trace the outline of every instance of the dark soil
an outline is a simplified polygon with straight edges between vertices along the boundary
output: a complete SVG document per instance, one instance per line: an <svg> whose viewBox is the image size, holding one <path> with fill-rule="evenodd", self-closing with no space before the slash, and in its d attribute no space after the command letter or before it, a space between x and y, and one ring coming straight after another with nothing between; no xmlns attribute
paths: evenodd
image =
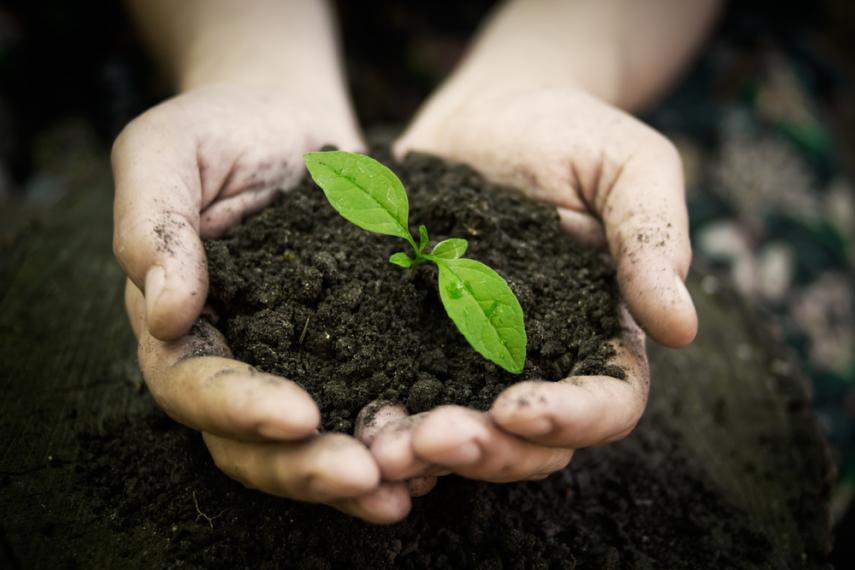
<svg viewBox="0 0 855 570"><path fill-rule="evenodd" d="M525 379L559 380L571 375L603 374L623 378L623 370L607 362L614 351L606 341L618 334L617 308L618 297L613 271L601 255L573 243L561 232L556 211L513 190L492 185L469 168L424 155L412 155L398 165L382 150L376 156L397 171L409 193L412 223L427 225L433 242L453 236L469 239L468 256L489 264L507 279L524 308L529 351L523 375L512 375L484 359L471 348L444 312L437 292L435 268L429 263L407 271L387 263L388 256L406 246L402 240L365 232L341 218L309 179L220 240L206 242L210 273L210 300L220 319L219 325L238 359L293 380L305 387L320 405L326 430L350 432L359 409L376 399L405 403L412 414L453 402L485 411L507 385Z"/></svg>
<svg viewBox="0 0 855 570"><path fill-rule="evenodd" d="M761 313L695 275L688 282L699 311L701 331L694 345L677 352L650 345L653 387L644 417L630 438L605 447L578 451L570 467L542 482L488 485L445 476L432 494L416 500L409 519L390 527L371 526L321 506L296 503L245 489L216 469L198 435L166 418L143 388L134 357L134 344L121 307L123 275L110 254L109 172L104 164L101 183L88 177L73 186L74 201L65 201L21 242L21 253L13 252L0 310L0 568L230 568L592 568L827 568L829 459L805 386Z"/></svg>
<svg viewBox="0 0 855 570"><path fill-rule="evenodd" d="M686 451L680 436L660 423L619 444L579 452L571 467L541 482L494 485L444 476L432 494L417 500L407 520L387 527L367 524L325 507L278 499L242 487L216 470L199 437L156 411L143 418L105 427L105 432L83 441L82 477L93 496L90 504L97 516L108 518L119 529L129 554L150 551L152 567L360 569L404 568L433 569L660 568L738 568L769 567L771 545L743 512L721 500L720 492L706 476L705 467Z"/></svg>

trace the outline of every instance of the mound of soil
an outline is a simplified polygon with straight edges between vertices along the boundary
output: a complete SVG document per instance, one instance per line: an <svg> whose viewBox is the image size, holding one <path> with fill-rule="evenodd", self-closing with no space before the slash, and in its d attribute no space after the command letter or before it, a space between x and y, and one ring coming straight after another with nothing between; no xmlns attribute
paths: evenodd
<svg viewBox="0 0 855 570"><path fill-rule="evenodd" d="M427 225L433 242L453 236L469 239L467 256L487 263L506 278L524 308L529 351L523 375L512 375L483 358L471 348L446 315L438 296L435 267L428 263L407 271L386 262L390 255L406 246L402 240L365 232L340 217L310 179L278 199L276 203L220 239L206 243L210 275L210 300L220 319L218 323L238 359L293 380L305 387L320 405L326 430L350 432L359 409L377 399L405 403L412 414L451 402L485 410L509 384L527 379L558 380L574 374L604 374L623 379L623 370L607 362L614 351L606 341L619 332L617 313L618 294L612 269L601 255L573 243L561 231L556 211L513 190L492 185L468 167L424 155L411 155L399 164L381 149L374 155L397 172L409 192L411 222Z"/></svg>

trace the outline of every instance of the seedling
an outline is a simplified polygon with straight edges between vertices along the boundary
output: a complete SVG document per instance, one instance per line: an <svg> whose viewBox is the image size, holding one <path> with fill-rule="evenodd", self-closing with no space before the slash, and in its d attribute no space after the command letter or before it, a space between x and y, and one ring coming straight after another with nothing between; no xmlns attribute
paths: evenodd
<svg viewBox="0 0 855 570"><path fill-rule="evenodd" d="M403 184L391 170L379 162L365 155L341 151L309 152L304 157L309 172L334 209L350 222L367 231L403 238L413 249L411 256L403 251L395 253L389 258L389 263L409 269L425 262L433 262L438 268L438 286L441 300L448 315L471 346L484 357L512 373L520 374L524 367L526 352L526 336L522 309L518 300L504 279L490 267L476 260L463 258L469 244L465 239L453 238L441 241L428 251L429 237L427 228L420 224L417 243L409 229L409 202Z"/></svg>

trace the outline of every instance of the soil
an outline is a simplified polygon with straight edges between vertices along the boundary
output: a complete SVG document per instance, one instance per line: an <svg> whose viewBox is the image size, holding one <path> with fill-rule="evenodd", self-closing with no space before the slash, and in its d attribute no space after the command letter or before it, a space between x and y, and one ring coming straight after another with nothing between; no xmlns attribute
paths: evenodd
<svg viewBox="0 0 855 570"><path fill-rule="evenodd" d="M494 485L445 476L431 494L417 500L407 520L392 526L369 525L325 507L279 499L243 488L217 471L197 434L178 425L156 410L142 418L106 426L103 433L84 439L80 483L92 494L89 504L96 514L112 521L130 555L145 551L167 567L234 568L380 569L385 568L455 569L542 568L657 568L666 559L669 568L704 568L767 567L772 545L742 511L721 500L720 491L706 476L705 466L688 453L682 438L663 423L650 424L629 440L602 448L579 451L571 468L540 482Z"/></svg>
<svg viewBox="0 0 855 570"><path fill-rule="evenodd" d="M651 369L655 381L644 417L630 438L605 447L578 451L569 467L541 482L488 485L445 476L432 493L416 500L408 520L386 528L365 524L322 506L296 503L245 489L215 468L199 435L178 425L158 410L143 385L134 356L135 345L122 308L124 277L111 255L110 173L106 162L70 186L75 190L4 257L11 261L0 307L0 424L0 568L676 568L828 568L830 461L803 379L765 317L710 276L693 274L688 282L700 316L700 333L694 345L677 352L650 345Z"/></svg>
<svg viewBox="0 0 855 570"><path fill-rule="evenodd" d="M363 231L340 217L310 179L279 198L275 204L230 232L224 239L206 242L210 275L210 300L227 340L238 359L293 380L305 387L320 405L325 430L351 432L358 412L373 400L403 402L412 414L453 402L485 411L508 384L527 379L559 380L572 375L604 374L623 379L623 370L607 362L614 352L607 341L620 331L617 316L618 295L613 270L601 254L579 246L562 234L555 209L526 197L517 191L492 185L468 167L425 155L411 155L398 164L382 148L374 155L397 171L410 196L410 222L427 225L433 243L452 236L469 239L467 256L487 263L506 278L524 308L528 343L527 363L521 376L510 374L480 356L471 348L446 315L437 292L435 267L427 263L405 271L386 262L391 254L408 246L401 240Z"/></svg>
<svg viewBox="0 0 855 570"><path fill-rule="evenodd" d="M37 223L16 224L0 246L0 448L0 568L563 568L828 568L830 462L804 380L780 363L792 361L769 327L770 318L733 296L709 293L707 278L694 275L689 284L699 310L701 333L693 346L677 352L650 346L654 382L646 414L630 438L604 448L578 451L570 467L543 482L491 486L445 477L431 495L417 500L409 521L387 528L371 527L322 507L281 500L243 489L215 469L198 435L177 425L159 411L142 386L122 305L124 276L110 254L112 180L100 145L79 160L58 160L65 198ZM344 27L350 24L348 55L360 57L349 64L361 115L394 123L407 120L429 90L424 63L411 56L423 53L447 62L449 46L461 49L482 14L472 15L474 2L410 4L402 16L401 3L385 0L368 14L380 21L366 27L365 12L357 3L339 2ZM109 91L102 81L87 82L101 94L121 92L117 105L88 95L56 96L55 86L19 91L39 126L55 103L78 110L80 100L99 111L120 112L111 122L118 127L156 101L140 101L144 74L127 66L144 56L87 57L72 49L56 60L52 42L29 41L18 51L19 61L94 63L112 73ZM29 172L32 135L45 132L17 115L15 125L26 127L12 153L14 175ZM95 42L79 42L80 27L56 18L51 26L28 25L24 33L45 28L67 36L66 45L92 51ZM122 9L91 5L75 15L88 29L117 28L105 15ZM392 25L405 27L397 32L411 48L388 50ZM730 34L744 38L747 17L730 18ZM53 79L43 66L18 65L30 77ZM2 212L12 221L31 218L13 203ZM436 32L437 15L450 23L452 34ZM841 527L838 544L852 544L850 527ZM110 34L126 47L128 34ZM125 80L114 83L117 62ZM852 563L841 550L840 569ZM400 69L409 69L410 81L401 80ZM381 73L366 64L382 61Z"/></svg>

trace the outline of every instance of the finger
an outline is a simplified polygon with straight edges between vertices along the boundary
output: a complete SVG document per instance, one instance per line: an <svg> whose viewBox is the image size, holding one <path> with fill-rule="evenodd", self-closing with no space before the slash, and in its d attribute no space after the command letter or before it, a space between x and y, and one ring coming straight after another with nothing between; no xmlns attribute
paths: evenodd
<svg viewBox="0 0 855 570"><path fill-rule="evenodd" d="M125 272L138 288L145 292L147 326L153 336L166 340L178 338L189 330L205 302L208 287L206 259L199 235L199 214L201 207L201 189L194 141L191 136L169 125L154 125L152 121L139 120L124 130L113 146L112 161L115 185L114 222L114 252Z"/></svg>
<svg viewBox="0 0 855 570"><path fill-rule="evenodd" d="M415 430L413 436L413 447L418 457L425 461L447 468L464 477L494 482L507 482L528 479L561 469L568 464L572 455L572 450L536 445L503 431L484 413L458 406L446 406L431 411Z"/></svg>
<svg viewBox="0 0 855 570"><path fill-rule="evenodd" d="M337 500L362 496L376 491L380 482L379 470L367 449L352 437L341 434L324 434L297 442L246 442L224 438L205 432L203 438L218 468L230 477L249 487L272 495L304 501L330 503ZM376 498L368 504L380 500Z"/></svg>
<svg viewBox="0 0 855 570"><path fill-rule="evenodd" d="M142 318L144 301L141 294L132 283L128 282L126 296L132 323L139 336L138 355L141 369L152 394L164 410L177 421L192 428L234 438L287 440L305 437L315 432L320 422L320 414L316 404L304 390L292 382L273 375L263 373L246 364L233 360L222 336L212 325L200 319L187 335L176 341L166 342L154 338L146 331Z"/></svg>
<svg viewBox="0 0 855 570"><path fill-rule="evenodd" d="M691 250L681 162L676 149L661 135L649 130L645 143L622 163L610 165L604 157L596 183L587 185L594 188L593 204L602 217L611 254L616 261L618 278L622 294L636 320L657 341L672 347L685 346L693 340L697 331L697 317L693 303L684 283L691 261Z"/></svg>
<svg viewBox="0 0 855 570"><path fill-rule="evenodd" d="M406 483L398 482L384 482L374 491L362 496L333 502L330 505L343 512L375 524L389 524L397 522L406 517L410 510L412 505L410 498L411 494Z"/></svg>
<svg viewBox="0 0 855 570"><path fill-rule="evenodd" d="M372 454L377 462L384 479L397 481L435 474L431 472L431 465L417 457L412 446L412 436L417 425L423 421L429 412L408 416L386 424L373 438L370 447Z"/></svg>
<svg viewBox="0 0 855 570"><path fill-rule="evenodd" d="M320 421L320 415L317 406L309 395L295 383L273 375L262 373L243 363L228 358L202 357L180 361L155 379L147 382L155 398L167 413L177 421L195 429L245 440L290 440L303 438L316 432Z"/></svg>
<svg viewBox="0 0 855 570"><path fill-rule="evenodd" d="M612 363L623 369L626 378L620 379L604 376L577 376L558 382L531 381L514 384L499 395L491 408L491 417L504 430L541 445L578 448L601 444L621 439L632 431L643 413L649 391L649 369L645 353L643 333L632 323L631 318L623 308L624 333L614 344L616 353Z"/></svg>
<svg viewBox="0 0 855 570"><path fill-rule="evenodd" d="M260 211L272 202L278 192L278 188L269 188L265 187L257 190L252 190L215 202L201 212L201 236L206 239L219 237L228 229L242 221L245 217Z"/></svg>
<svg viewBox="0 0 855 570"><path fill-rule="evenodd" d="M376 401L363 408L357 418L355 436L369 447L373 444L377 436L385 427L395 423L401 422L411 428L412 423L406 421L408 416L406 409L401 405L380 401ZM411 496L416 497L427 495L435 486L438 479L434 476L421 476L411 478L406 480L406 488ZM400 471L403 472L427 472L429 466L415 462ZM399 454L403 453L406 461L412 461L414 455L406 450L396 450L395 453ZM408 440L400 437L396 438L398 443ZM381 454L383 453L381 444Z"/></svg>
<svg viewBox="0 0 855 570"><path fill-rule="evenodd" d="M563 231L572 236L579 242L592 248L603 249L607 246L605 232L601 222L597 218L586 212L582 212L567 208L557 207L561 227Z"/></svg>
<svg viewBox="0 0 855 570"><path fill-rule="evenodd" d="M406 410L402 405L384 401L374 401L365 406L360 412L357 417L354 436L361 441L369 448L379 432L385 427L390 424L406 418L408 414Z"/></svg>

